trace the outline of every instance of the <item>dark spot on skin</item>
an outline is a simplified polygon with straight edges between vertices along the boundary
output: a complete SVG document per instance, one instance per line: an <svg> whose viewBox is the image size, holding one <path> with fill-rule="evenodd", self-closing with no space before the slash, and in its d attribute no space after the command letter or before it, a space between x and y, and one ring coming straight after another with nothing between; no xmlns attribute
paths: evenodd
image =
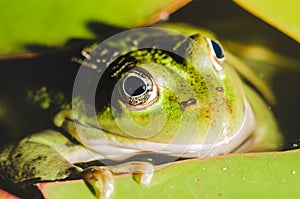
<svg viewBox="0 0 300 199"><path fill-rule="evenodd" d="M232 107L228 104L226 107L228 111L230 114L233 113Z"/></svg>
<svg viewBox="0 0 300 199"><path fill-rule="evenodd" d="M35 177L37 170L36 172L36 167L32 165L36 165L40 163L41 162L45 161L47 158L47 156L43 156L39 155L34 158L30 160L25 163L24 164L22 168L23 171L22 174L21 174L24 179L29 179Z"/></svg>
<svg viewBox="0 0 300 199"><path fill-rule="evenodd" d="M36 164L36 163L45 161L47 158L47 156L39 156L41 155L37 156L38 157L34 158L27 162L29 166L30 168L31 166L30 165Z"/></svg>
<svg viewBox="0 0 300 199"><path fill-rule="evenodd" d="M35 176L36 168L26 164L27 165L24 165L22 174L20 175L25 179L33 178Z"/></svg>
<svg viewBox="0 0 300 199"><path fill-rule="evenodd" d="M205 110L204 115L205 118L210 118L210 115L209 110Z"/></svg>
<svg viewBox="0 0 300 199"><path fill-rule="evenodd" d="M38 156L37 158L33 159L33 161L37 161L46 160L47 158L47 156Z"/></svg>
<svg viewBox="0 0 300 199"><path fill-rule="evenodd" d="M220 92L224 92L224 89L221 87L217 87L216 90Z"/></svg>
<svg viewBox="0 0 300 199"><path fill-rule="evenodd" d="M182 102L180 102L180 104L182 109L184 109L189 106L193 105L197 103L197 100L193 98L190 99Z"/></svg>
<svg viewBox="0 0 300 199"><path fill-rule="evenodd" d="M22 157L23 154L19 153L15 156L15 158L19 158Z"/></svg>

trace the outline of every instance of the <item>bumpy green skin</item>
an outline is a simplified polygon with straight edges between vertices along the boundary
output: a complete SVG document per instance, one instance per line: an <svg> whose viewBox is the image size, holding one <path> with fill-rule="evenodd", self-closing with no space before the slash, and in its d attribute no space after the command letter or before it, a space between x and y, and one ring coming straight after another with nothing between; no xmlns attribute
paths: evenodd
<svg viewBox="0 0 300 199"><path fill-rule="evenodd" d="M194 127L181 133L180 144L184 144L189 143L192 138L195 143L203 143L207 137L209 128L214 132L220 132L220 122L226 114L226 119L229 130L228 133L233 133L239 128L243 118L244 112L244 98L240 80L232 69L228 67L225 72L221 74L215 70L213 65L208 56L209 51L205 38L199 35L194 40L186 50L185 56L191 62L178 63L170 56L159 50L137 50L139 42L129 50L134 51L128 55L132 58L132 62L121 63L128 67L133 66L138 66L149 72L153 78L157 80L159 95L158 100L143 110L133 111L128 111L124 103L120 101L122 111L117 111L110 107L97 115L98 120L79 119L80 121L97 126L98 121L101 127L111 133L101 133L108 139L116 139L120 142L133 143L141 141L145 141L139 131L135 133L130 131L132 137L128 135L128 132L124 132L124 128L133 131L137 129L137 125L145 126L149 125L145 121L150 121L148 115L152 113L152 124L159 126L158 122L164 118L167 118L162 129L153 136L146 138L146 141L161 143L168 143L178 136L178 129L183 122L182 118ZM84 137L97 139L100 133L98 132L94 135L87 132L77 136L75 131L74 136L81 140ZM190 99L195 99L197 103L182 110L180 103ZM125 119L129 119L136 121L133 126ZM116 120L122 123L123 130L116 124ZM113 74L123 74L121 69ZM222 88L222 92L218 91L218 88ZM188 124L184 124L186 128L189 128ZM196 134L194 128L198 128ZM150 130L155 131L153 126ZM182 40L176 42L179 44ZM148 132L144 134L152 134ZM219 134L215 136L223 136Z"/></svg>
<svg viewBox="0 0 300 199"><path fill-rule="evenodd" d="M1 176L5 179L7 179L15 183L20 183L26 181L32 182L42 180L53 180L65 178L74 172L78 172L80 170L64 158L61 154L57 153L57 150L63 151L64 150L71 149L74 145L59 132L51 130L47 130L37 134L33 135L25 138L15 145L10 145L4 149L1 153L0 160Z"/></svg>
<svg viewBox="0 0 300 199"><path fill-rule="evenodd" d="M199 35L194 36L194 41L187 44L183 42L182 37L177 38L175 34L167 32L170 37L174 36L174 47L185 49L185 57L188 61L176 60L173 55L158 49L146 49L138 50L140 44L150 36L146 34L135 37L135 43L127 48L127 43L121 40L114 43L109 43L110 47L118 47L122 52L131 51L125 55L131 59L115 63L115 69L111 69L112 78L116 78L116 82L130 69L137 66L148 72L156 82L158 95L152 103L138 110L129 109L125 101L120 98L115 105L108 104L94 117L68 111L62 111L55 119L55 124L70 133L77 141L71 141L58 132L50 130L25 138L15 145L10 145L0 153L0 170L3 179L15 183L21 183L25 181L40 180L49 180L64 179L73 173L77 173L82 170L72 164L77 162L71 158L77 151L92 150L97 152L98 148L95 149L95 142L104 140L123 144L142 153L141 149L136 147L145 143L170 144L185 144L200 145L208 141L221 141L237 133L245 116L245 100L244 89L251 105L255 108L254 113L258 119L254 128L249 130L262 135L246 151L265 150L274 150L280 145L281 137L275 121L272 115L258 95L247 87L242 85L240 79L232 68L225 63L221 72L216 70L209 56L211 52L204 37ZM88 62L78 59L77 61L88 67L94 66L96 62ZM93 51L95 58L101 58L102 52ZM112 64L113 57L104 64ZM268 121L267 127L260 121ZM221 131L226 128L226 135ZM77 130L73 121L77 122ZM93 46L88 52L94 50ZM230 152L224 149L224 153ZM68 160L72 159L72 163Z"/></svg>

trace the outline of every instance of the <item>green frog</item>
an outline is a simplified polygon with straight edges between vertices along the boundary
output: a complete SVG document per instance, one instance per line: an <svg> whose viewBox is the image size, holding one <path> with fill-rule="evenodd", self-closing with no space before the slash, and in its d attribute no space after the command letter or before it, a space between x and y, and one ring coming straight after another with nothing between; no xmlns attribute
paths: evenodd
<svg viewBox="0 0 300 199"><path fill-rule="evenodd" d="M9 145L0 153L0 166L1 176L5 181L23 186L39 181L52 181L79 177L91 184L99 198L110 198L114 190L113 176L123 173L132 173L135 180L144 185L149 184L155 170L154 163L142 158L133 160L129 158L147 154L161 154L175 159L182 158L197 158L210 157L230 153L278 150L282 143L282 137L274 117L263 99L257 92L264 93L257 83L252 81L252 87L243 82L242 78L246 78L250 74L245 73L241 77L236 71L237 66L231 54L225 52L222 46L213 36L199 30L188 35L170 29L149 27L125 31L102 42L83 49L81 58L71 58L76 62L81 64L74 86L73 94L72 109L61 110L53 119L58 130L46 130L22 139L18 143ZM119 164L110 165L109 160L123 162ZM94 161L101 161L102 166L93 166ZM92 163L84 167L84 163Z"/></svg>

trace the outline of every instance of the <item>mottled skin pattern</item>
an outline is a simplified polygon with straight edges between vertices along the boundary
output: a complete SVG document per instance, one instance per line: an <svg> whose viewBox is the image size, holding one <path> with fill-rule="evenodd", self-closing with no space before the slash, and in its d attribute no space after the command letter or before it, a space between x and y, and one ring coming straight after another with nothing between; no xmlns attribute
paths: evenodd
<svg viewBox="0 0 300 199"><path fill-rule="evenodd" d="M140 153L155 152L176 156L181 153L182 157L202 157L206 154L210 156L227 153L242 148L241 151L269 150L277 149L281 141L277 125L267 107L257 94L243 84L237 74L226 62L220 61L221 70L217 70L216 66L212 59L217 59L209 46L209 40L199 34L194 35L190 38L171 31L159 30L145 32L141 31L124 37L120 37L97 48L97 44L85 49L82 54L87 59L73 58L76 62L81 63L92 77L102 75L98 85L95 100L96 117L89 113L90 101L82 96L75 96L79 108L76 115L69 110L62 110L53 121L56 125L67 132L72 136L65 136L58 131L47 130L23 139L19 143L11 145L4 149L0 155L0 166L1 176L4 180L14 183L23 183L42 180L54 180L66 178L72 174L80 173L82 169L73 164L102 158L120 160ZM148 76L157 90L153 95L151 101L136 106L130 104L122 96L122 83L127 75L137 71L143 73ZM159 147L166 145L191 145L192 149L182 153L173 149L164 150ZM246 128L243 123L253 111L257 120ZM203 155L199 152L204 144L213 144L213 148ZM250 114L247 108L248 100L253 109ZM87 85L94 83L92 78L87 81ZM261 119L265 121L268 127L263 126ZM107 150L108 145L114 149ZM115 153L116 148L121 150ZM129 153L126 149L133 150ZM249 144L243 147L245 142Z"/></svg>

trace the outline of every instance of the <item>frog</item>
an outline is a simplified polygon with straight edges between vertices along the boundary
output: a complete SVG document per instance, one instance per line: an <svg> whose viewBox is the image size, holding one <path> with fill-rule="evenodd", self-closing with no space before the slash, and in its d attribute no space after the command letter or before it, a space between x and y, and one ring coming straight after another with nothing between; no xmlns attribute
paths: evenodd
<svg viewBox="0 0 300 199"><path fill-rule="evenodd" d="M224 50L220 43L214 36L200 30L188 35L171 29L160 27L147 27L129 30L111 37L103 42L94 44L83 49L81 57L73 57L72 61L81 64L73 89L72 108L59 111L52 121L57 129L48 129L29 136L5 147L0 154L0 171L2 180L24 187L40 181L52 181L81 178L90 184L98 198L110 199L114 192L114 176L125 173L131 173L136 181L143 185L150 185L156 165L144 159L133 160L129 158L145 154L159 154L177 159L211 157L231 153L280 150L283 138L274 116L269 107L263 89L255 82L244 82L250 74L239 73L238 66L232 66L239 62L229 61L227 56L234 60L232 55ZM119 165L111 165L106 160L120 161ZM103 165L92 165L99 160Z"/></svg>

